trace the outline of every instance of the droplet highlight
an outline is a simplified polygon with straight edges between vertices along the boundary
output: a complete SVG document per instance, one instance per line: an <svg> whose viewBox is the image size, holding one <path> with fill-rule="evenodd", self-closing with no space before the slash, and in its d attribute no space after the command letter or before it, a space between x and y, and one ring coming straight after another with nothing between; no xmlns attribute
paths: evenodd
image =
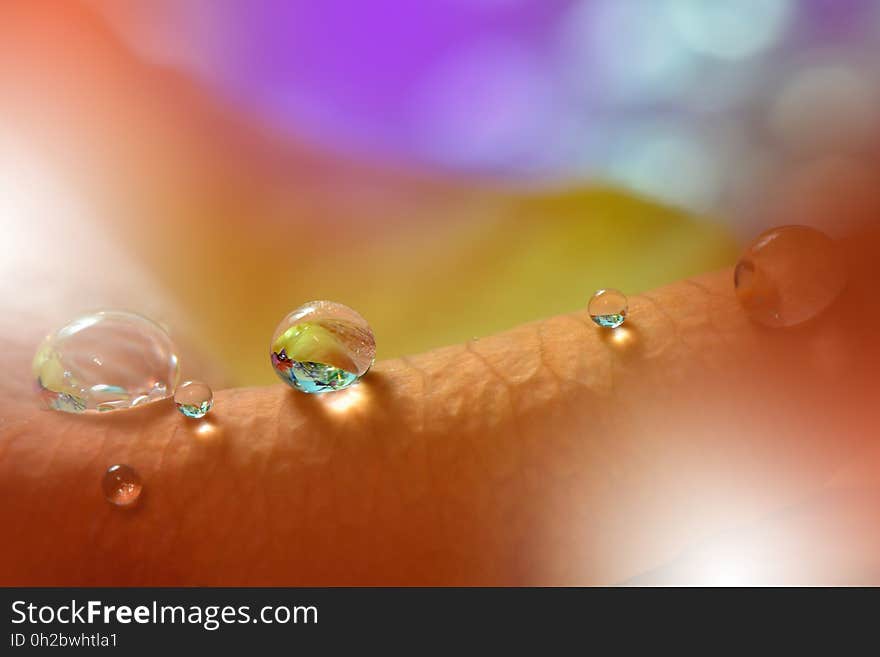
<svg viewBox="0 0 880 657"><path fill-rule="evenodd" d="M846 269L838 246L831 238L820 231L806 226L785 226L772 229L760 235L745 251L735 268L734 283L738 301L752 320L771 328L792 327L813 319L827 309L841 293L846 283Z"/></svg>
<svg viewBox="0 0 880 657"><path fill-rule="evenodd" d="M280 322L273 335L270 348L270 359L274 370L281 380L297 390L308 393L319 393L344 389L356 382L369 370L375 360L376 348L374 335L369 325L362 316L348 306L330 301L312 301L301 306L289 314Z"/></svg>
<svg viewBox="0 0 880 657"><path fill-rule="evenodd" d="M604 328L616 328L622 325L627 317L628 307L627 297L619 291L614 289L603 289L596 292L590 300L588 307L588 311L593 322Z"/></svg>
<svg viewBox="0 0 880 657"><path fill-rule="evenodd" d="M202 418L210 411L213 406L213 394L211 389L207 384L197 381L186 381L177 388L174 395L174 401L179 412L183 415L189 418Z"/></svg>
<svg viewBox="0 0 880 657"><path fill-rule="evenodd" d="M55 410L74 413L91 411L104 412L131 408L164 399L172 395L179 378L179 360L176 347L167 332L154 322L140 315L123 311L101 311L78 317L45 338L39 347L33 361L33 370L39 394L46 405Z"/></svg>
<svg viewBox="0 0 880 657"><path fill-rule="evenodd" d="M143 486L140 476L134 469L127 465L118 464L112 466L105 472L102 482L102 492L109 503L121 507L130 507L136 504L141 494Z"/></svg>

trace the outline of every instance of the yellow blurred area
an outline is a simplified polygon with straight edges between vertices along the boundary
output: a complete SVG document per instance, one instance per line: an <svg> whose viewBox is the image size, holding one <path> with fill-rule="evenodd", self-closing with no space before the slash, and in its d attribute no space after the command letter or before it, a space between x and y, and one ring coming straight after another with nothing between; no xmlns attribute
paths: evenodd
<svg viewBox="0 0 880 657"><path fill-rule="evenodd" d="M446 221L432 222L415 216L410 225L349 237L296 239L297 230L288 228L278 240L242 221L231 221L219 228L216 222L198 238L176 240L169 234L162 253L153 253L153 268L165 274L167 287L195 312L206 344L231 367L235 381L242 384L274 382L268 362L269 339L278 321L293 308L313 298L333 299L354 307L369 320L377 336L379 358L399 356L500 331L526 321L583 308L596 288L614 286L630 294L733 262L736 251L734 243L719 227L611 190L597 189L527 196L501 192L468 193L458 207L449 207ZM377 210L364 207L364 218ZM168 261L179 265L169 270Z"/></svg>

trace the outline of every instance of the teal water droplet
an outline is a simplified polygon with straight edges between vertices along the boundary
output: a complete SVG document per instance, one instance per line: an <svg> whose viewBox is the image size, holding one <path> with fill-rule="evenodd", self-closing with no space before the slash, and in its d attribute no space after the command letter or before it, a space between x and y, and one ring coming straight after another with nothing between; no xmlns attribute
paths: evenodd
<svg viewBox="0 0 880 657"><path fill-rule="evenodd" d="M175 392L174 399L178 411L185 416L191 418L202 418L210 411L213 406L213 394L211 389L207 384L197 381L187 381L180 385Z"/></svg>
<svg viewBox="0 0 880 657"><path fill-rule="evenodd" d="M604 328L616 328L622 325L627 317L628 307L628 301L625 295L617 290L611 289L603 289L596 292L591 299L588 305L588 311L592 320L598 325Z"/></svg>

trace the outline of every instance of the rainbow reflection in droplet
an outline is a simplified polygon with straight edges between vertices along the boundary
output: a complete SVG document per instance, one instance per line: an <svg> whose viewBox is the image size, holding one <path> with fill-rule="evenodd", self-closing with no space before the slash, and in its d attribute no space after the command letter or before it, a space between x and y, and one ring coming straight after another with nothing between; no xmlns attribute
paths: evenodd
<svg viewBox="0 0 880 657"><path fill-rule="evenodd" d="M301 306L285 317L275 330L270 348L270 359L277 376L292 387L305 393L319 393L344 389L354 383L367 372L375 360L376 346L372 330L364 318L352 309L342 304L330 301L312 301Z"/></svg>

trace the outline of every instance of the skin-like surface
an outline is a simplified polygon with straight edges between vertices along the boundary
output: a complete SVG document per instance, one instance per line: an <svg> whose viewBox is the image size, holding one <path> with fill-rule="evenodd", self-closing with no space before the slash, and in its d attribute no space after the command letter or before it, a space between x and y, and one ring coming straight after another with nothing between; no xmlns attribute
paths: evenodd
<svg viewBox="0 0 880 657"><path fill-rule="evenodd" d="M615 333L594 327L585 312L556 317L494 336L404 359L379 362L358 387L330 396L305 396L282 386L218 391L214 412L203 421L186 421L165 404L123 413L84 417L39 410L10 394L3 403L0 439L0 521L8 538L0 546L0 581L4 584L326 585L347 584L586 584L623 582L656 569L694 545L819 497L836 474L875 438L869 428L877 314L861 273L874 252L863 239L851 253L854 280L836 306L806 328L774 331L752 324L736 304L730 270L714 273L633 298L626 326ZM775 576L785 581L837 583L870 576L860 563L876 553L875 506L859 496L866 512L848 524L848 540L834 558L810 562L834 536L823 530L825 516L811 517L810 547ZM128 463L141 473L145 487L139 507L127 511L111 508L100 495L100 474L112 463ZM860 308L859 323L836 321L846 309ZM849 494L865 485L865 476L845 484Z"/></svg>

